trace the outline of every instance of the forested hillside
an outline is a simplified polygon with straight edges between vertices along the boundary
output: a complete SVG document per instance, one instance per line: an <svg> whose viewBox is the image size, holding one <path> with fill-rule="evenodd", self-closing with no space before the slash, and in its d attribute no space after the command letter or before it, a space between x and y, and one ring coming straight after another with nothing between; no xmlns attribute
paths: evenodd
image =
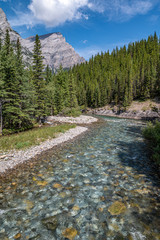
<svg viewBox="0 0 160 240"><path fill-rule="evenodd" d="M156 96L160 96L160 42L155 32L154 36L149 36L147 40L142 40L134 43L130 43L127 48L125 45L124 47L119 49L117 48L110 53L109 52L98 54L97 56L93 57L87 62L80 65L74 67L72 71L76 79L77 92L77 96L79 105L84 105L91 107L98 107L103 106L113 101L116 104L121 104L125 107L131 103L133 99L145 99L152 98Z"/></svg>

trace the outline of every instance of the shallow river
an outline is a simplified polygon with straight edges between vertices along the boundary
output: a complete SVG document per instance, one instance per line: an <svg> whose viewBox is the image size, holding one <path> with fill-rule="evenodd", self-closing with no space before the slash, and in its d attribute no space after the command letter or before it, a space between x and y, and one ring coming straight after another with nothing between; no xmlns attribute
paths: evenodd
<svg viewBox="0 0 160 240"><path fill-rule="evenodd" d="M156 172L151 166L149 162L147 149L141 134L141 130L143 123L138 121L101 117L106 121L101 126L97 126L78 140L75 140L59 150L54 150L35 163L31 163L26 166L23 171L19 171L10 178L0 185L0 240L14 239L31 240L61 240L65 239L76 240L148 240L160 240L160 185Z"/></svg>

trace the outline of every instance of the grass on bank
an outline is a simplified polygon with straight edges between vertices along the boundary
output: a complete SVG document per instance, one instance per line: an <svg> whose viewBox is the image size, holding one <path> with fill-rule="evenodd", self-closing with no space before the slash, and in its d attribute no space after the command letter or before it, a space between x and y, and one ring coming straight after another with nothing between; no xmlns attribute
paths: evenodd
<svg viewBox="0 0 160 240"><path fill-rule="evenodd" d="M38 145L42 142L46 140L51 139L56 137L58 133L63 133L72 128L76 127L76 125L74 124L63 124L61 125L53 126L37 128L23 132L17 133L19 134L14 134L6 136L1 136L0 139L0 151L6 151L14 149L18 150L28 148L32 146Z"/></svg>
<svg viewBox="0 0 160 240"><path fill-rule="evenodd" d="M143 134L144 136L148 141L148 145L151 151L153 161L154 160L159 166L160 164L160 122L157 121L156 124L149 123L147 127L143 130Z"/></svg>

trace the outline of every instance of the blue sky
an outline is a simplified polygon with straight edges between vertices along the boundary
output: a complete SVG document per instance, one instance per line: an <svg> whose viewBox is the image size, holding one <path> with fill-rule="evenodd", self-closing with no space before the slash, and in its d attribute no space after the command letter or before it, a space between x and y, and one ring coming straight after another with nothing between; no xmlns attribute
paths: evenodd
<svg viewBox="0 0 160 240"><path fill-rule="evenodd" d="M143 38L147 38L150 34L154 34L155 30L160 36L160 0L22 0L0 0L0 6L4 11L13 29L17 31L24 38L38 34L40 35L52 32L61 32L69 43L74 47L77 52L87 60L98 52L110 50L110 51L117 46L119 47L134 41L140 40Z"/></svg>

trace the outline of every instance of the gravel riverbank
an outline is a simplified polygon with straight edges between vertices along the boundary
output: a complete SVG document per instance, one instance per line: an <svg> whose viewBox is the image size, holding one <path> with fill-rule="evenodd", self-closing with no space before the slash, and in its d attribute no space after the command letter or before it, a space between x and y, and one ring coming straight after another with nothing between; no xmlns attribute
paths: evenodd
<svg viewBox="0 0 160 240"><path fill-rule="evenodd" d="M68 117L54 116L50 116L47 118L47 122L51 123L54 122L67 123L82 124L91 124L95 122L97 122L98 119L90 116L79 115L81 116L75 118L73 117Z"/></svg>
<svg viewBox="0 0 160 240"><path fill-rule="evenodd" d="M87 131L89 129L86 127L77 126L76 128L73 128L64 133L59 134L59 136L55 138L47 140L47 141L41 143L40 145L29 148L27 150L11 151L4 155L0 156L0 175L5 173L7 170L12 169L18 165L24 163L24 162L33 158L45 151L46 151L58 145L68 141ZM58 122L65 122L81 124L90 124L98 121L98 119L88 116L80 116L80 117L71 119L69 117L68 122L66 117L56 117L58 118ZM52 123L55 121L57 122L57 118L56 121L52 119Z"/></svg>

